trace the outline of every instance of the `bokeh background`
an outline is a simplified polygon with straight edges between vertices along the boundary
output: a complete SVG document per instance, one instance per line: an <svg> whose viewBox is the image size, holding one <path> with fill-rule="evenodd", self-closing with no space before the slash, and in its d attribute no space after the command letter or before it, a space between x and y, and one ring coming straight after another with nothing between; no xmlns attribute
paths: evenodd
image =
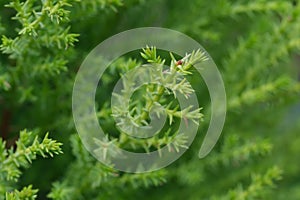
<svg viewBox="0 0 300 200"><path fill-rule="evenodd" d="M23 174L17 182L7 183L13 188L19 189L30 184L39 189L37 199L184 199L296 199L300 199L300 163L299 159L300 147L300 103L299 99L300 57L300 2L296 0L184 0L97 0L93 1L17 0L10 1L0 0L0 33L2 37L0 60L0 135L7 143L7 148L14 147L20 131L26 128L41 133L50 132L50 136L63 143L63 154L53 158L36 160L26 169L22 169ZM209 53L219 68L225 84L227 96L227 118L221 138L212 152L205 159L199 159L197 155L209 122L210 110L210 101L204 82L199 79L189 79L197 93L204 114L204 120L200 125L198 134L190 149L177 161L163 170L146 174L127 174L109 169L98 162L86 151L76 133L71 110L71 99L72 89L77 70L87 54L102 41L115 34L129 29L148 26L155 26L168 28L182 32L197 40ZM105 102L109 102L113 85L119 78L115 73L135 65L141 58L138 53L132 53L119 60L107 73L102 89L97 96L99 120L108 132L115 129L109 111ZM40 20L33 25L29 24L36 19ZM58 14L51 18L51 12ZM160 52L164 57L168 54ZM57 11L54 5L61 9Z"/></svg>

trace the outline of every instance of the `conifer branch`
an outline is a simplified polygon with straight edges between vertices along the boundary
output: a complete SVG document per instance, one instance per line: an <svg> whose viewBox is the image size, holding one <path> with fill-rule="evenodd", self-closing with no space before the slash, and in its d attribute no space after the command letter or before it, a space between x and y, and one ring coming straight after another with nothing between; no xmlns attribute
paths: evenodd
<svg viewBox="0 0 300 200"><path fill-rule="evenodd" d="M62 153L61 146L62 144L53 140L48 138L48 132L45 136L41 143L38 138L37 133L24 130L20 132L20 137L16 143L16 151L12 147L8 150L5 149L5 142L0 139L0 160L1 160L0 164L1 168L0 169L0 173L4 179L2 180L9 181L13 180L17 181L21 174L20 167L28 167L37 157L39 155L45 158L49 156L52 157L55 155Z"/></svg>

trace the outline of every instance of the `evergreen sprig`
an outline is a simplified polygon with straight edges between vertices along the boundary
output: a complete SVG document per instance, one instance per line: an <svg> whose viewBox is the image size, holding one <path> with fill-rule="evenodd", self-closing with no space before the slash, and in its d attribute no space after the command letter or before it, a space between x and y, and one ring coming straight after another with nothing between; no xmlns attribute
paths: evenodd
<svg viewBox="0 0 300 200"><path fill-rule="evenodd" d="M14 151L13 147L6 151L5 145L5 141L0 140L1 147L0 152L1 156L0 171L5 178L3 179L8 181L12 180L17 181L21 174L20 167L28 167L30 163L37 158L37 154L45 158L49 156L52 157L55 155L62 153L61 146L62 144L53 140L48 138L48 132L45 136L41 142L40 142L36 132L24 130L20 132L20 138L16 142L16 148Z"/></svg>
<svg viewBox="0 0 300 200"><path fill-rule="evenodd" d="M179 105L176 101L168 98L167 96L171 94L176 98L178 94L180 94L187 98L195 91L184 77L191 74L190 69L194 64L207 60L207 58L201 50L194 51L178 61L177 62L171 53L171 62L169 67L165 68L164 64L165 60L158 55L155 47L147 47L141 52L141 56L149 63L151 63L154 68L154 70L146 76L150 76L150 80L154 80L160 85L155 85L151 84L147 86L146 93L140 95L137 101L133 101L133 105L129 106L132 110L128 110L124 102L131 97L129 96L134 92L132 88L133 82L139 75L135 74L132 74L133 77L126 77L123 82L124 89L122 90L122 94L113 94L118 101L118 104L114 108L115 112L113 114L114 117L119 119L117 125L121 126L125 126L132 121L131 123L138 125L148 125L149 115L151 110L157 103L166 102L164 108L167 114L170 127L162 135L164 136L156 136L153 138L145 140L140 140L129 138L125 133L121 132L120 138L120 146L129 147L135 149L142 148L148 153L152 147L154 147L159 150L162 146L167 145L171 138L177 140L174 144L179 144L169 148L170 151L174 149L177 151L181 148L186 148L185 143L186 139L181 137L174 137L175 133L171 126L175 122L175 118L189 120L197 124L199 123L203 116L200 112L202 108L195 109L190 107L180 110ZM156 114L159 115L162 110L155 110Z"/></svg>
<svg viewBox="0 0 300 200"><path fill-rule="evenodd" d="M42 140L39 139L37 131L30 131L24 130L20 132L19 138L16 142L16 148L11 147L10 149L6 149L6 142L0 139L0 178L1 182L0 187L0 192L3 192L5 188L9 191L11 185L11 181L17 182L19 178L22 173L21 169L29 167L33 160L37 159L38 154L44 158L51 157L62 153L61 147L63 143L60 143L55 140L48 138L48 132ZM14 199L34 199L36 196L37 190L33 190L31 185L24 188L20 191L15 190L14 192L6 194L7 198ZM4 195L3 193L0 195Z"/></svg>
<svg viewBox="0 0 300 200"><path fill-rule="evenodd" d="M145 1L141 0L80 0L13 0L7 3L0 1L0 52L0 119L1 135L4 139L0 143L0 199L35 199L37 194L36 186L42 194L49 192L48 183L56 179L47 198L56 199L152 199L280 199L300 199L299 188L299 162L296 158L299 154L299 127L296 115L286 117L291 104L299 100L298 66L300 43L300 2L295 0L278 1L274 0L233 1L177 0L170 1L164 0ZM209 117L202 121L197 136L189 150L176 162L165 169L145 174L130 174L117 171L104 166L89 154L77 135L72 135L75 131L71 116L70 99L75 75L81 62L90 49L109 36L129 27L152 26L155 25L171 28L185 33L201 43L209 52L218 66L225 83L228 103L227 120L219 142L209 156L201 160L197 157L203 134L209 125ZM138 152L149 152L167 146L170 152L186 148L186 137L176 137L176 123L183 118L187 118L195 123L199 123L203 116L210 116L209 98L200 80L191 77L193 63L203 61L208 58L203 52L191 52L179 59L171 54L170 59L163 56L153 47L146 47L143 52L144 61L124 57L118 60L107 69L99 83L104 91L109 91L121 75L144 63L154 65L157 70L152 76L177 92L153 84L143 88L132 97L129 111L121 107L118 114L124 111L135 124L144 125L149 124L149 111L159 102L164 108L168 118L166 126L159 135L147 140L132 139L116 129L111 110L108 92L100 96L100 100L96 102L97 115L109 139L122 148ZM65 133L59 136L66 146L65 158L53 163L53 167L42 178L38 177L27 187L23 187L25 182L14 182L20 177L24 167L29 167L37 155L52 156L60 147L59 142L55 147L48 137L45 141L39 139L35 140L37 133L28 134L29 139L19 140L18 145L9 150L5 145L13 141L4 142L14 131L29 125L33 128L40 127L42 131L52 130ZM180 93L187 97L195 88L198 97L205 109L181 111L174 97ZM281 176L283 170L284 174L280 187L274 190L274 186ZM28 181L36 178L30 173L24 173L24 180ZM161 67L167 60L171 60L171 67ZM194 83L192 89L187 83L186 77ZM176 72L183 76L169 79ZM63 177L56 169L65 169ZM68 140L71 135L72 157ZM39 166L45 167L47 164L40 162ZM166 145L172 141L173 145Z"/></svg>
<svg viewBox="0 0 300 200"><path fill-rule="evenodd" d="M38 190L36 189L32 189L32 185L27 186L29 187L24 187L21 191L15 190L11 192L7 192L6 195L6 200L33 200L37 198L37 194Z"/></svg>

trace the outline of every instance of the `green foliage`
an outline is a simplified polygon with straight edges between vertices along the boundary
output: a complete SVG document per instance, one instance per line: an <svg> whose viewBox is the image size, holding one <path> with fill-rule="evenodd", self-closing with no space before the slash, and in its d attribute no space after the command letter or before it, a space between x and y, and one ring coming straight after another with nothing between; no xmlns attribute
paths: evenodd
<svg viewBox="0 0 300 200"><path fill-rule="evenodd" d="M146 61L152 64L154 70L146 73L144 79L140 73L133 73L126 77L122 83L124 87L121 94L113 94L117 102L114 108L113 116L117 119L117 123L123 130L130 129L127 131L138 132L133 129L127 128L130 120L139 125L149 125L149 114L152 109L155 114L159 116L165 111L168 117L170 127L167 127L161 132L150 139L145 140L135 139L131 139L125 132L121 132L119 143L118 145L124 148L130 147L135 150L142 147L148 153L153 147L158 150L165 145L168 145L170 151L175 149L178 153L179 148L187 148L185 144L187 139L184 136L180 137L176 137L175 130L170 126L176 122L175 118L185 119L187 124L189 120L197 125L202 117L200 110L202 109L196 109L191 106L187 107L180 111L178 102L170 99L170 95L175 97L181 94L186 98L194 92L193 89L184 76L190 74L189 70L191 65L206 59L203 52L199 50L186 55L185 57L181 59L181 65L177 64L176 59L171 55L172 59L168 69L164 69L165 60L158 56L155 48L146 47L141 54L141 55ZM128 109L125 103L126 99L130 99L130 94L134 93L132 86L137 77L144 80L148 77L151 80L155 80L158 84L149 84L145 90L148 94L142 93L136 95L129 106L132 109ZM174 141L174 146L169 145L170 141ZM158 103L164 107L157 107ZM140 132L137 134L141 135L144 134Z"/></svg>
<svg viewBox="0 0 300 200"><path fill-rule="evenodd" d="M123 0L101 0L89 1L85 1L81 0L80 6L81 10L82 8L85 12L88 11L92 13L95 13L107 8L109 8L116 12L117 12L117 7L123 5Z"/></svg>
<svg viewBox="0 0 300 200"><path fill-rule="evenodd" d="M263 175L255 175L257 174L252 175L250 184L247 188L243 189L243 187L239 186L235 189L234 190L230 190L225 196L211 198L214 199L220 199L224 200L231 199L241 199L239 200L248 199L261 199L266 198L265 196L267 193L269 188L274 188L274 183L272 183L276 180L280 180L281 178L281 170L276 167L274 167L270 169L262 176Z"/></svg>
<svg viewBox="0 0 300 200"><path fill-rule="evenodd" d="M253 0L243 0L153 0L149 1L131 0L86 0L14 0L0 2L0 136L0 188L0 199L73 199L237 199L300 199L299 164L299 107L290 107L299 100L300 1ZM180 159L165 169L145 174L132 174L117 171L101 164L86 150L77 134L73 123L71 109L71 95L75 76L81 63L89 51L100 42L117 32L141 26L160 26L174 29L186 33L202 44L217 64L225 83L228 103L227 120L220 140L215 148L206 158L199 160L197 155L210 120L210 99L203 81L195 76L194 64L210 58L197 48L182 58L154 47L145 47L140 53L134 52L115 61L105 72L100 82L101 91L97 91L96 106L99 122L107 135L107 144L113 143L125 149L136 152L146 152L159 149L175 139L177 123L184 117L195 123L201 122L197 136L193 144ZM122 74L149 62L156 70L150 76L174 89L175 93L157 84L150 84L136 91L130 99L129 111L119 104L113 114L110 105L113 87ZM136 124L149 124L149 113L158 103L164 106L169 120L163 130L153 138L144 140L134 139L116 129L112 115L121 119L126 113ZM188 108L181 113L176 98L176 92L187 96L194 91L197 95L202 110ZM178 138L174 149L185 148L186 138ZM62 152L63 147L64 154L55 158L39 160L38 157L51 157ZM40 134L51 131L54 140ZM109 150L109 148L98 150L106 157ZM119 96L121 102L132 90ZM129 86L132 79L127 79L122 84ZM19 131L25 128L38 131ZM119 121L125 128L127 122ZM162 64L169 64L168 69Z"/></svg>
<svg viewBox="0 0 300 200"><path fill-rule="evenodd" d="M79 137L76 134L71 137L71 142L73 153L76 157L76 158L69 168L67 174L62 182L54 182L52 192L47 196L52 199L99 199L108 198L113 195L112 191L122 190L122 188L135 188L155 186L162 184L166 181L164 177L167 171L163 170L144 174L124 174L103 165L89 154L85 149L82 144ZM102 192L98 193L100 189Z"/></svg>
<svg viewBox="0 0 300 200"><path fill-rule="evenodd" d="M25 130L20 132L19 138L16 142L16 150L12 146L9 150L5 148L6 142L0 139L0 178L1 182L0 187L0 199L2 199L5 191L9 191L12 185L11 181L17 182L20 177L22 173L20 168L28 168L32 162L39 155L45 158L49 156L53 157L54 155L62 153L61 148L62 144L48 138L48 132L40 143L37 132L29 132ZM37 191L32 189L32 185L24 188L20 191L14 190L15 191L6 193L6 199L35 199Z"/></svg>
<svg viewBox="0 0 300 200"><path fill-rule="evenodd" d="M16 190L12 191L14 192L6 193L6 199L9 200L20 200L25 199L32 200L36 199L38 190L33 190L31 185L27 187L25 187L20 191Z"/></svg>

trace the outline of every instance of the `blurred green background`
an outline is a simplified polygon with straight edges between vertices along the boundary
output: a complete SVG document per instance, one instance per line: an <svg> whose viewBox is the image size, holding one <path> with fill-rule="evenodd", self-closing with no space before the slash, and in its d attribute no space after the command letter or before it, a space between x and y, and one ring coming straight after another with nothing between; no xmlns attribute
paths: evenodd
<svg viewBox="0 0 300 200"><path fill-rule="evenodd" d="M26 26L26 21L12 18L18 16L31 20L42 7L45 1L32 0L11 2L26 2L31 5L27 10L8 7L9 1L0 0L0 35L16 40L8 44L2 39L0 59L0 135L12 147L19 131L25 128L43 133L49 131L52 137L63 143L64 154L50 159L39 159L26 169L18 182L13 184L17 189L30 184L39 189L38 199L44 199L48 196L55 199L226 199L300 199L300 136L299 78L300 74L300 2L296 0L210 0L128 0L62 1L73 5L63 7L68 13L68 19L52 26L51 20L45 21L45 26L40 25L36 27L37 35L19 33ZM199 97L205 116L197 136L190 149L178 160L163 170L153 173L137 175L111 171L99 163L87 153L76 134L71 111L71 97L73 84L76 73L86 55L103 40L119 32L134 28L151 26L164 27L182 32L196 40L207 50L219 68L225 84L228 110L225 126L220 139L213 151L205 159L198 159L197 154L209 122L210 110L210 102L206 87L202 80L196 79L190 80ZM114 128L109 113L104 113L104 101L109 102L113 82L118 78L111 70L103 82L105 88L98 95L100 119L108 131ZM57 30L66 30L70 33L79 34L73 46L59 48L56 42L61 40L63 44L71 44L67 36ZM131 64L129 58L142 60L135 54L126 56L115 65L116 70L121 69ZM60 1L49 1L56 5ZM30 12L30 16L22 15Z"/></svg>

